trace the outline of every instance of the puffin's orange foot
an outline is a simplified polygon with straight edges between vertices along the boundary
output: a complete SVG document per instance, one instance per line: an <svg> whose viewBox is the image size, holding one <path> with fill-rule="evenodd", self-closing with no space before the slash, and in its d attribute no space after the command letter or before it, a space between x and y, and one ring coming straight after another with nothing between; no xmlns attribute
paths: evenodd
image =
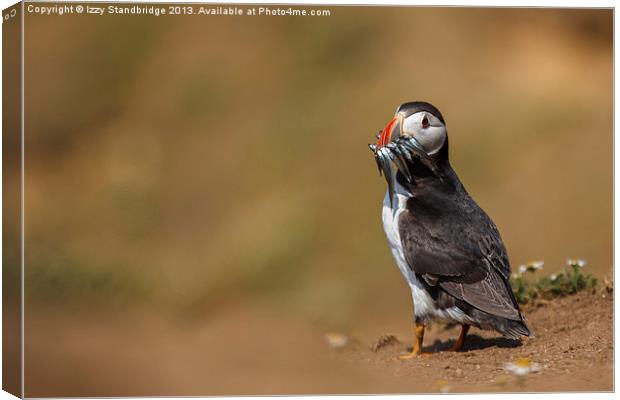
<svg viewBox="0 0 620 400"><path fill-rule="evenodd" d="M403 361L412 359L416 357L417 355L418 354L409 353L408 354L400 355L396 358L399 360Z"/></svg>
<svg viewBox="0 0 620 400"><path fill-rule="evenodd" d="M463 347L463 343L458 341L456 341L453 346L448 349L447 351L456 352L461 351L462 347Z"/></svg>
<svg viewBox="0 0 620 400"><path fill-rule="evenodd" d="M415 337L412 350L409 354L402 355L397 358L403 360L408 360L413 358L417 356L424 356L432 353L427 353L422 351L422 347L424 335L425 327L423 324L414 323L414 333Z"/></svg>
<svg viewBox="0 0 620 400"><path fill-rule="evenodd" d="M448 351L457 352L461 350L463 346L464 342L464 339L461 335L455 342L448 350Z"/></svg>
<svg viewBox="0 0 620 400"><path fill-rule="evenodd" d="M463 323L462 327L461 332L458 338L454 344L448 351L459 351L462 349L464 342L465 337L468 331L470 326Z"/></svg>
<svg viewBox="0 0 620 400"><path fill-rule="evenodd" d="M418 356L423 357L427 357L434 353L429 352L419 351L412 351L410 353L398 356L399 361L400 360L409 360L418 357Z"/></svg>

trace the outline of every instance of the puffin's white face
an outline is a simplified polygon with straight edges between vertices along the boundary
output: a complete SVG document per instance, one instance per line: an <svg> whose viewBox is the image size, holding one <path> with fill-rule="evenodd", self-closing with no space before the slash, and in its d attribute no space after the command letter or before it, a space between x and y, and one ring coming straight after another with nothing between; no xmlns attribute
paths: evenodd
<svg viewBox="0 0 620 400"><path fill-rule="evenodd" d="M388 190L392 200L395 175L392 166L392 162L410 183L413 178L408 165L414 158L429 169L435 177L442 181L437 163L441 156L440 150L447 144L447 132L444 123L431 112L425 110L437 110L437 115L441 115L437 109L428 103L420 102L410 102L399 106L394 117L380 133L377 143L369 145L375 157L379 170L384 176L388 184ZM447 161L447 153L443 156Z"/></svg>
<svg viewBox="0 0 620 400"><path fill-rule="evenodd" d="M402 122L402 128L401 135L405 137L413 137L424 149L429 156L436 154L442 148L447 136L446 129L443 123L431 113L424 111L419 111L405 118Z"/></svg>

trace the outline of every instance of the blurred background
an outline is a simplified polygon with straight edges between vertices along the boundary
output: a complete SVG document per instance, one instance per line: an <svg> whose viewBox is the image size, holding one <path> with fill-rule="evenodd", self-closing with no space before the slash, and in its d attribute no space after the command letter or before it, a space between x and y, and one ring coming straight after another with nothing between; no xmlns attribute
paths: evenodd
<svg viewBox="0 0 620 400"><path fill-rule="evenodd" d="M558 272L568 256L587 259L589 271L601 277L612 270L612 10L594 10L306 6L331 11L330 17L52 16L25 15L26 232L26 396L68 396L350 393L394 391L398 387L362 368L341 365L324 342L323 333L344 331L370 338L389 329L408 337L411 318L411 298L387 247L379 217L385 186L367 146L403 101L426 100L437 106L445 117L450 137L451 162L470 193L498 224L514 267L532 260L545 260L545 273Z"/></svg>

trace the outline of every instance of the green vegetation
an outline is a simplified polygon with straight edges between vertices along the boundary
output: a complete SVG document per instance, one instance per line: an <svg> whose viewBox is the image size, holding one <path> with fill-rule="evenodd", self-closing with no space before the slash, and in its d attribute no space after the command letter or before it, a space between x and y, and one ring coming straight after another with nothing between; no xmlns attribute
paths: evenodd
<svg viewBox="0 0 620 400"><path fill-rule="evenodd" d="M597 283L597 279L590 274L584 274L582 270L586 265L586 261L579 259L568 259L566 264L561 273L551 275L540 278L536 277L536 271L542 269L543 265L542 261L532 262L520 266L518 272L513 274L510 280L514 295L520 304L526 304L538 299L550 299L576 293L583 290L596 288Z"/></svg>

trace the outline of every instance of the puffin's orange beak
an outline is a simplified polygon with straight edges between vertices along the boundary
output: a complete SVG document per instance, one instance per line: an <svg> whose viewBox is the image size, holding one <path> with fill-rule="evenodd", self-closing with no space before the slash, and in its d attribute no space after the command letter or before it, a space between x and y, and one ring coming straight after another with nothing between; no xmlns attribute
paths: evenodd
<svg viewBox="0 0 620 400"><path fill-rule="evenodd" d="M376 148L377 150L387 145L391 141L393 133L396 127L398 127L399 118L400 117L396 116L389 122L383 130L376 144Z"/></svg>

